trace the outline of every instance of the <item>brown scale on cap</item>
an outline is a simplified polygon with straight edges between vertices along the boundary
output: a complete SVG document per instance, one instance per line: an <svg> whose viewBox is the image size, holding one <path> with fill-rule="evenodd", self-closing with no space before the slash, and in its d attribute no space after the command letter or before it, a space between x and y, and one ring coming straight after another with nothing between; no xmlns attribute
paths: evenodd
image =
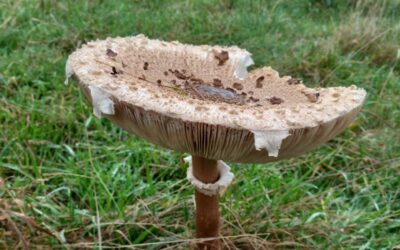
<svg viewBox="0 0 400 250"><path fill-rule="evenodd" d="M313 103L317 102L319 100L320 94L319 92L315 92L314 90L310 89L304 89L300 92L302 93L306 96L309 101Z"/></svg>
<svg viewBox="0 0 400 250"><path fill-rule="evenodd" d="M278 105L284 102L282 99L274 96L273 97L266 99L273 105Z"/></svg>
<svg viewBox="0 0 400 250"><path fill-rule="evenodd" d="M191 77L190 80L191 81L195 84L204 84L204 81L201 79L193 77Z"/></svg>
<svg viewBox="0 0 400 250"><path fill-rule="evenodd" d="M256 83L256 88L262 88L263 87L263 83L262 82L264 81L265 77L263 76L261 76L257 78Z"/></svg>
<svg viewBox="0 0 400 250"><path fill-rule="evenodd" d="M222 87L223 86L221 80L216 78L214 79L213 80L213 85L216 87Z"/></svg>
<svg viewBox="0 0 400 250"><path fill-rule="evenodd" d="M238 90L242 90L243 89L243 85L239 83L233 83L233 88L234 88Z"/></svg>
<svg viewBox="0 0 400 250"><path fill-rule="evenodd" d="M173 70L175 71L170 70L172 71L170 72L174 74L176 78L183 80L185 80L189 78L190 77L188 77L183 73L182 73L178 70Z"/></svg>
<svg viewBox="0 0 400 250"><path fill-rule="evenodd" d="M116 70L116 67L112 66L111 76L112 75L117 75L118 74Z"/></svg>
<svg viewBox="0 0 400 250"><path fill-rule="evenodd" d="M107 49L106 51L106 55L110 57L116 57L118 54L112 50L111 49Z"/></svg>
<svg viewBox="0 0 400 250"><path fill-rule="evenodd" d="M251 95L248 100L248 102L259 102L260 100L260 99L252 97Z"/></svg>
<svg viewBox="0 0 400 250"><path fill-rule="evenodd" d="M144 62L143 69L144 70L148 70L149 63L148 62Z"/></svg>
<svg viewBox="0 0 400 250"><path fill-rule="evenodd" d="M314 103L318 101L320 94L319 92L315 93L310 93L306 94L306 95L309 100L309 101Z"/></svg>
<svg viewBox="0 0 400 250"><path fill-rule="evenodd" d="M223 51L219 52L214 51L214 58L218 60L218 66L221 66L225 64L225 62L229 60L229 53L226 51L221 50Z"/></svg>
<svg viewBox="0 0 400 250"><path fill-rule="evenodd" d="M122 74L124 72L121 70L116 70L118 69L114 66L112 66L112 70L110 74L114 76L115 77L117 77L118 74Z"/></svg>
<svg viewBox="0 0 400 250"><path fill-rule="evenodd" d="M294 78L291 78L286 82L290 85L296 85L301 83L302 82L298 79Z"/></svg>

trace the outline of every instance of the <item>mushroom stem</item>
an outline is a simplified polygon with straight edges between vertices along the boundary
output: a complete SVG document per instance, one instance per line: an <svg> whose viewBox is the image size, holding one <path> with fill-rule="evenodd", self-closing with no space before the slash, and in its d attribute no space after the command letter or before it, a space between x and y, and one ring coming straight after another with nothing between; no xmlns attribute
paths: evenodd
<svg viewBox="0 0 400 250"><path fill-rule="evenodd" d="M218 195L209 196L199 192L196 188L195 192L196 212L196 238L215 238L219 236L219 202ZM192 156L193 175L199 180L205 183L215 183L219 178L219 173L216 160L207 159L199 156ZM213 250L220 249L220 243L219 239L212 239L210 240L200 240L197 244L197 249L206 249Z"/></svg>

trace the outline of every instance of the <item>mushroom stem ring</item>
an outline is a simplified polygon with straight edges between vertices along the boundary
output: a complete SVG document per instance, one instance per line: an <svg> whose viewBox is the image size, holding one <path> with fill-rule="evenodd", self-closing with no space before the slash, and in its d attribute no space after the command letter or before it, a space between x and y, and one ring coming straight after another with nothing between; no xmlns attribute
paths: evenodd
<svg viewBox="0 0 400 250"><path fill-rule="evenodd" d="M187 171L187 178L190 183L201 193L210 196L218 195L222 196L225 192L227 188L231 183L235 175L230 171L230 167L226 163L221 160L217 161L217 167L219 175L218 180L213 183L206 183L198 179L194 174L192 157L190 156L183 158L185 162L189 163L189 167Z"/></svg>

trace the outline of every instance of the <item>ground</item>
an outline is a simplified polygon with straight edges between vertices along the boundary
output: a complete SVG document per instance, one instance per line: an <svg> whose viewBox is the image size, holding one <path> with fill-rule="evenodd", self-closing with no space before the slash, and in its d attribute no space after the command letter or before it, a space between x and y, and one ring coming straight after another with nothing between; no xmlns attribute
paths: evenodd
<svg viewBox="0 0 400 250"><path fill-rule="evenodd" d="M231 164L236 177L232 186L221 199L222 231L225 246L234 249L400 249L400 1L311 0L251 1L240 0L136 1L101 1L1 0L0 8L0 248L71 249L83 248L186 249L193 234L193 189L185 179L186 165L180 160L186 155L157 147L125 132L106 120L96 119L75 83L64 86L64 69L67 56L85 42L110 36L125 36L143 33L150 37L199 44L237 45L251 51L257 66L270 65L284 75L292 75L302 79L309 86L348 86L354 84L366 89L368 94L363 110L345 132L318 149L297 158L270 164Z"/></svg>

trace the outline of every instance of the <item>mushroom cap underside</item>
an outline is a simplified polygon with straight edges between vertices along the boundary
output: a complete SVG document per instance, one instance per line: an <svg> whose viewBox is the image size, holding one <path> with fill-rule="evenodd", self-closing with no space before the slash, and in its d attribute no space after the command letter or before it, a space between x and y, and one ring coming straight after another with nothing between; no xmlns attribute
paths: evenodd
<svg viewBox="0 0 400 250"><path fill-rule="evenodd" d="M349 125L359 111L366 95L365 91L354 86L330 88L307 88L300 80L286 76L282 77L269 67L254 70L246 75L246 69L252 62L250 53L236 47L202 46L184 45L176 42L170 43L148 39L143 36L92 41L75 52L69 57L66 68L67 76L74 75L77 79L87 98L94 105L94 111L97 116L104 116L122 128L160 146L212 159L220 159L233 162L268 162L299 155L316 147L337 135Z"/></svg>

